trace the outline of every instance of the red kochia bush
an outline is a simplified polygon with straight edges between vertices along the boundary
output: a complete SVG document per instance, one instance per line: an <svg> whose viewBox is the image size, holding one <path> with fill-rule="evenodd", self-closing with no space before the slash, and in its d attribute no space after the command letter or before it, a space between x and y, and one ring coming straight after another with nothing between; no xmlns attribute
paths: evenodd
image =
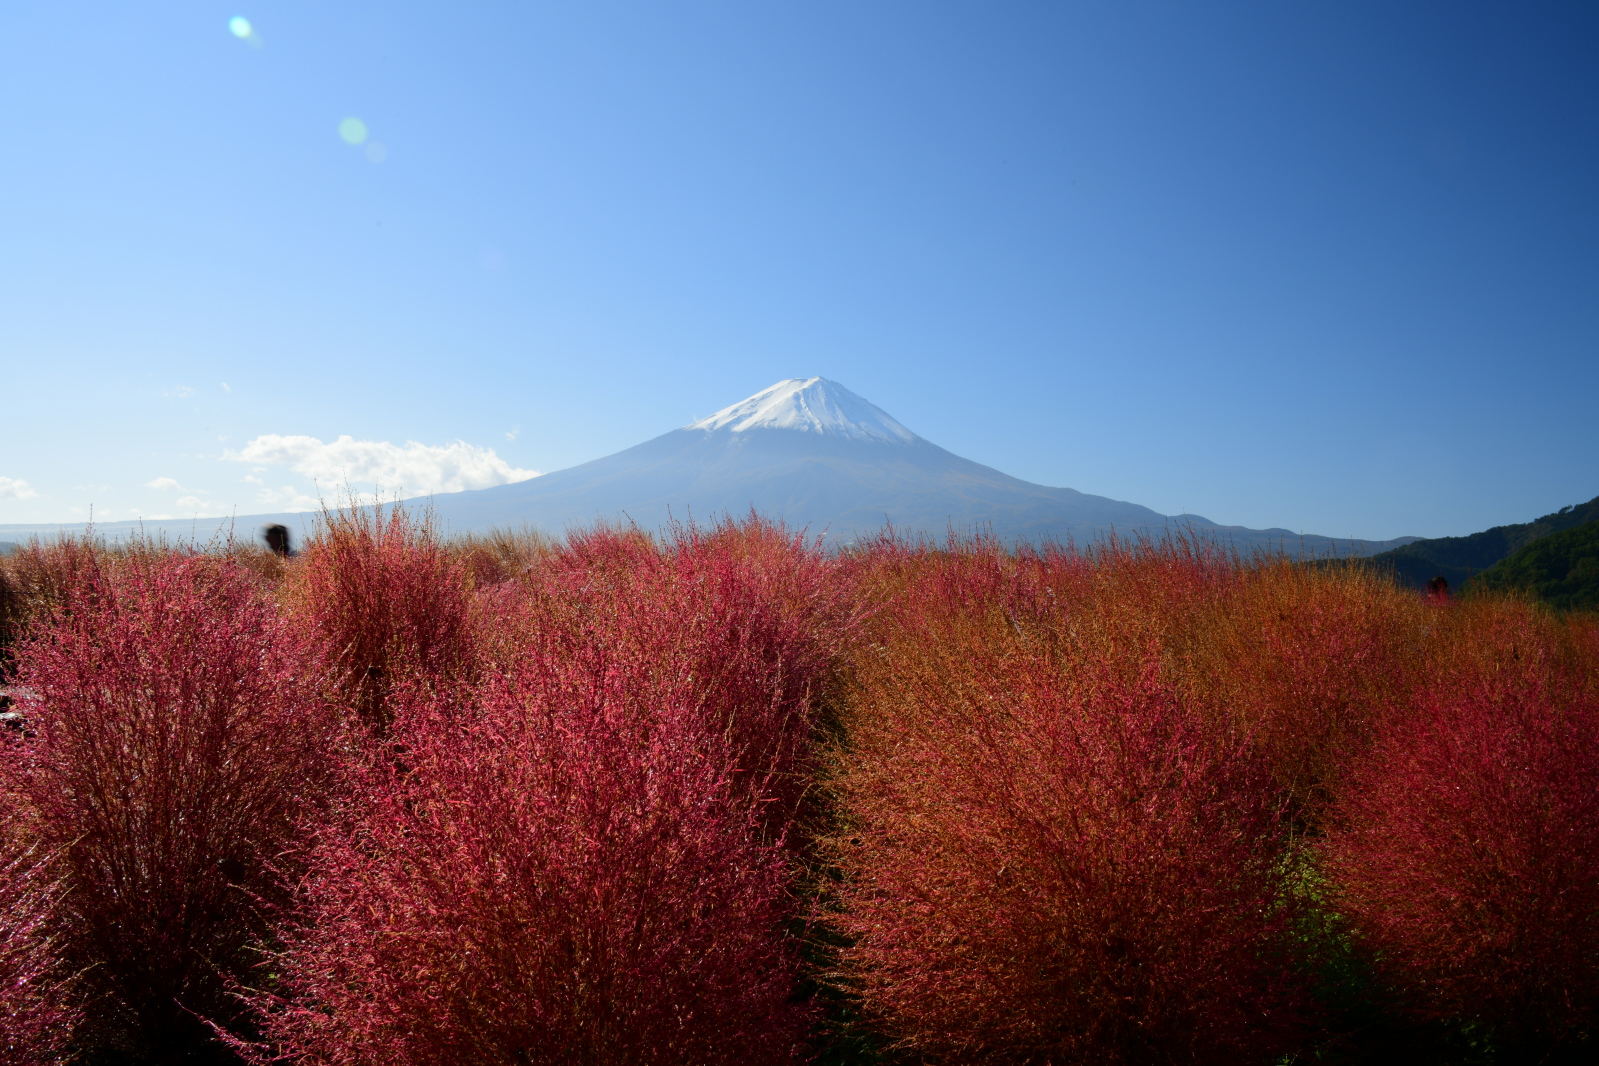
<svg viewBox="0 0 1599 1066"><path fill-rule="evenodd" d="M758 808L739 794L732 745L720 724L683 699L658 698L592 645L569 660L530 656L513 678L488 680L468 707L400 709L393 726L396 761L374 760L359 771L367 800L353 824L326 831L305 894L310 922L289 935L290 949L272 966L295 994L265 1007L270 1052L310 1063L345 1064L759 1064L791 1061L802 1043L807 1012L788 1003L798 965L779 927L785 914L787 873L782 845L760 841Z"/></svg>
<svg viewBox="0 0 1599 1066"><path fill-rule="evenodd" d="M19 701L32 737L17 746L4 766L8 787L19 799L37 848L57 855L64 888L47 925L60 972L77 975L90 1019L76 1040L83 1050L141 1055L177 1053L208 1038L192 1012L226 1022L236 1011L224 988L227 975L244 975L254 958L248 945L266 932L251 895L273 896L270 870L323 779L330 734L328 718L297 675L298 642L242 568L218 557L135 551L122 560L87 566L62 593L58 606L18 650L17 681L31 693Z"/></svg>
<svg viewBox="0 0 1599 1066"><path fill-rule="evenodd" d="M1581 680L1530 668L1473 677L1426 695L1412 714L1389 724L1336 810L1338 827L1327 844L1328 868L1344 911L1402 1006L1421 1019L1451 1019L1472 1023L1502 1047L1529 1054L1594 1037L1599 1015L1599 701L1580 691ZM1539 649L1523 636L1517 659L1535 658Z"/></svg>
<svg viewBox="0 0 1599 1066"><path fill-rule="evenodd" d="M46 925L60 887L49 864L40 861L37 855L0 839L0 1066L42 1066L61 1061L67 1039L78 1017L66 1004L66 991L59 975L53 974Z"/></svg>
<svg viewBox="0 0 1599 1066"><path fill-rule="evenodd" d="M273 965L291 994L263 1001L268 1051L318 1063L773 1063L793 1060L803 1043L809 1012L788 1002L798 976L794 947L781 928L791 913L788 831L804 783L813 694L823 683L830 658L820 619L836 609L823 561L774 527L754 522L681 532L663 547L638 532L601 529L575 536L515 582L484 592L479 607L481 678L447 699L425 680L397 693L392 731L349 771L361 800L350 821L325 828L305 890L307 921L289 933L289 948Z"/></svg>

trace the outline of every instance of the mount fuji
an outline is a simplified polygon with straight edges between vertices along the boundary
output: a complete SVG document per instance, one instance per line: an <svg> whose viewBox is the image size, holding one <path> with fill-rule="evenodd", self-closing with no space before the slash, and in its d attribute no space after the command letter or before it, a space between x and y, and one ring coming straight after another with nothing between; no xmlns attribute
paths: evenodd
<svg viewBox="0 0 1599 1066"><path fill-rule="evenodd" d="M1221 539L1240 549L1273 548L1296 553L1368 554L1393 548L1416 538L1366 542L1222 525L1196 515L1167 516L1137 504L1024 481L954 454L917 435L881 409L834 381L816 377L782 381L710 416L612 455L520 482L406 501L414 505L430 504L447 532L458 533L527 525L552 533L601 520L632 521L645 528L659 528L675 519L705 522L724 515L742 516L752 509L839 545L880 532L887 524L901 532L941 537L948 532L987 532L1008 541L1049 539L1087 543L1112 532L1156 535L1184 531ZM218 527L214 519L195 522L145 522L142 529L202 539ZM310 514L240 516L220 524L242 530L275 521L306 530ZM97 525L96 531L115 537L139 523ZM48 531L54 527L0 527L0 536Z"/></svg>
<svg viewBox="0 0 1599 1066"><path fill-rule="evenodd" d="M747 514L751 508L839 544L876 533L887 524L902 532L942 536L947 532L986 531L1007 540L1048 538L1086 542L1111 532L1158 534L1182 529L1224 538L1240 548L1282 547L1292 551L1369 553L1410 541L1345 542L1279 529L1256 530L1218 524L1196 515L1166 516L1138 504L1027 482L954 454L922 438L876 406L833 380L814 377L781 381L706 418L604 458L513 484L433 497L435 511L453 531L528 523L554 532L601 518L624 518L653 529L671 520Z"/></svg>

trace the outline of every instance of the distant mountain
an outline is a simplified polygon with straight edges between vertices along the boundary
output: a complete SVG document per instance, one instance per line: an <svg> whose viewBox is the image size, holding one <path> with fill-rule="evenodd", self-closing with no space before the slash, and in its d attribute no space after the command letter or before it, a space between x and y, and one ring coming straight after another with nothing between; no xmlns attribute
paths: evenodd
<svg viewBox="0 0 1599 1066"><path fill-rule="evenodd" d="M1498 591L1517 589L1524 590L1560 610L1599 610L1599 520L1546 535L1527 544L1471 579L1467 588Z"/></svg>
<svg viewBox="0 0 1599 1066"><path fill-rule="evenodd" d="M1397 580L1414 587L1423 587L1435 576L1444 576L1453 588L1459 589L1472 577L1486 570L1537 540L1599 519L1599 497L1584 504L1569 506L1528 523L1501 526L1465 536L1413 540L1405 545L1372 556L1370 562L1392 568Z"/></svg>
<svg viewBox="0 0 1599 1066"><path fill-rule="evenodd" d="M674 519L704 521L755 510L839 545L878 532L888 523L901 532L942 537L947 531L985 531L1007 540L1054 538L1085 543L1111 532L1158 535L1185 530L1221 540L1241 550L1270 549L1296 553L1362 555L1407 543L1411 538L1382 542L1340 540L1279 529L1260 530L1220 525L1198 515L1166 516L1138 504L1027 482L953 454L917 435L879 408L835 382L817 377L784 381L694 423L604 458L514 484L433 496L429 502L449 533L529 525L554 533L602 519L631 521L655 529ZM144 528L184 537L208 537L220 523L212 521L146 523ZM234 528L247 529L273 520L303 527L308 516L263 515L238 517ZM115 537L132 522L98 525L97 529ZM32 527L0 527L0 535L32 531Z"/></svg>
<svg viewBox="0 0 1599 1066"><path fill-rule="evenodd" d="M1315 552L1381 550L1399 541L1370 546L1278 529L1259 530L1222 526L1198 515L1166 516L1137 504L1023 481L953 454L915 434L884 411L835 382L817 377L784 381L690 425L604 458L522 482L434 498L436 512L454 529L476 529L525 521L553 530L621 515L650 528L678 519L745 514L752 508L840 543L880 531L887 523L904 532L941 536L948 531L987 530L1007 540L1050 538L1086 542L1111 531L1158 534L1184 528L1226 539L1243 549L1280 547Z"/></svg>

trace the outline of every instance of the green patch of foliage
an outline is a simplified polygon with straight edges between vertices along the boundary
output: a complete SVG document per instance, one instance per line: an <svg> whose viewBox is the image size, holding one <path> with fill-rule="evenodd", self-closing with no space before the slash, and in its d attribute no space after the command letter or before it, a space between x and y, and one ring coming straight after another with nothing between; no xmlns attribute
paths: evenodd
<svg viewBox="0 0 1599 1066"><path fill-rule="evenodd" d="M1473 579L1468 587L1474 590L1495 591L1524 590L1556 608L1564 610L1599 610L1599 521L1594 521L1532 542Z"/></svg>
<svg viewBox="0 0 1599 1066"><path fill-rule="evenodd" d="M1599 521L1599 496L1586 503L1567 507L1527 523L1500 526L1466 536L1423 539L1371 557L1369 563L1389 569L1402 584L1422 589L1434 577L1443 575L1454 589L1527 546L1542 539L1578 526Z"/></svg>

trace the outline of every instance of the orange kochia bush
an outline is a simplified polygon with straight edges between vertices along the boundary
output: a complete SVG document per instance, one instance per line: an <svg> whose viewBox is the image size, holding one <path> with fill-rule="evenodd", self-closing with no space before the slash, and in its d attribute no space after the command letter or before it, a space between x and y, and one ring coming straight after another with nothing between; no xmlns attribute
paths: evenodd
<svg viewBox="0 0 1599 1066"><path fill-rule="evenodd" d="M288 572L283 593L293 617L305 631L312 664L331 679L338 700L370 728L385 729L391 712L390 695L398 684L425 684L441 692L470 681L477 655L470 615L470 582L467 567L439 541L426 514L419 520L397 505L323 513L317 534Z"/></svg>
<svg viewBox="0 0 1599 1066"><path fill-rule="evenodd" d="M1303 816L1317 820L1352 760L1365 750L1376 724L1403 711L1425 672L1425 640L1437 627L1443 608L1394 585L1386 576L1357 566L1311 566L1282 558L1240 568L1217 586L1205 604L1189 616L1172 648L1186 698L1250 735Z"/></svg>
<svg viewBox="0 0 1599 1066"><path fill-rule="evenodd" d="M1266 1058L1293 1045L1306 994L1286 952L1293 910L1278 886L1288 838L1281 793L1244 738L1184 706L1166 682L1155 647L1125 641L1124 587L1081 574L1079 561L1036 559L1017 568L992 557L927 561L875 628L882 640L857 661L857 688L834 784L841 805L836 857L843 870L833 922L848 942L841 968L867 1015L908 1049L962 1062L1234 1062ZM1207 581L1202 559L1183 563L1167 548L1141 572L1170 597L1185 598Z"/></svg>

